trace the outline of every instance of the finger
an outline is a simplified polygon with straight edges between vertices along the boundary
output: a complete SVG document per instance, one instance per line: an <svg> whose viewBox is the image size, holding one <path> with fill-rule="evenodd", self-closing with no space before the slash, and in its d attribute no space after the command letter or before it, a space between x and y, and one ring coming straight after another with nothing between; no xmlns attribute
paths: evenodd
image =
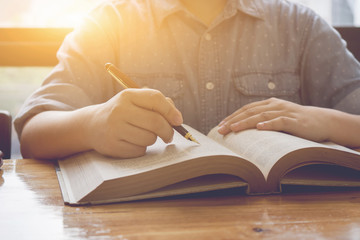
<svg viewBox="0 0 360 240"><path fill-rule="evenodd" d="M262 130L282 131L289 133L295 133L295 135L298 135L299 134L296 134L296 130L298 130L298 122L295 118L284 116L280 116L282 117L275 118L268 121L260 122L256 125L257 129Z"/></svg>
<svg viewBox="0 0 360 240"><path fill-rule="evenodd" d="M249 117L245 119L234 123L229 126L232 132L237 132L248 129L255 128L256 128L257 123L261 122L260 121L260 116L258 115L254 115L256 116Z"/></svg>
<svg viewBox="0 0 360 240"><path fill-rule="evenodd" d="M248 116L253 115L261 111L264 111L267 106L268 108L268 106L271 101L271 99L267 99L265 100L259 101L247 104L242 107L228 116L220 122L219 126L221 126L230 122L235 122L234 118L241 114L246 113ZM257 111L254 109L259 107L263 107L260 109L257 110Z"/></svg>
<svg viewBox="0 0 360 240"><path fill-rule="evenodd" d="M126 141L122 140L117 143L112 150L111 155L115 157L126 158L132 158L144 156L146 153L146 151L147 147L140 146L133 144L129 143Z"/></svg>
<svg viewBox="0 0 360 240"><path fill-rule="evenodd" d="M102 146L100 145L96 146L95 150L100 153L106 156L121 158L130 158L139 157L145 155L146 151L147 148L143 146L139 146L128 142L124 140L120 140L122 141L116 141L108 142Z"/></svg>
<svg viewBox="0 0 360 240"><path fill-rule="evenodd" d="M141 109L137 110L136 108L132 108L130 111L134 113L129 114L128 119L128 123L134 127L139 128L136 132L144 131L148 131L148 132L160 137L163 141L167 143L171 142L173 137L174 131L172 127L169 123L163 116L156 112L149 110L145 109ZM142 136L140 135L136 135L136 139Z"/></svg>
<svg viewBox="0 0 360 240"><path fill-rule="evenodd" d="M255 115L244 119L238 120L237 122L231 123L226 124L221 126L218 130L219 133L225 135L231 132L238 132L246 129L255 128L257 123L261 122L260 121L260 117L259 115Z"/></svg>
<svg viewBox="0 0 360 240"><path fill-rule="evenodd" d="M129 93L133 94L130 98L133 104L146 109L157 112L163 116L171 125L179 125L183 123L182 115L178 109L166 99L166 97L159 91L152 89L127 89Z"/></svg>
<svg viewBox="0 0 360 240"><path fill-rule="evenodd" d="M224 134L224 135L229 133L230 132L238 132L246 129L255 128L258 123L270 120L276 118L285 114L287 114L282 111L261 111L261 109L259 109L259 113L256 114L251 116L247 116L247 114L241 114L230 121L229 122L229 123L224 125L220 127L219 132L219 133Z"/></svg>
<svg viewBox="0 0 360 240"><path fill-rule="evenodd" d="M226 135L227 134L232 131L231 125L235 124L235 126L245 121L246 123L246 119L252 118L252 117L257 115L267 110L265 106L256 106L258 107L249 108L245 111L237 111L237 113L236 115L234 114L230 116L226 119L222 121L219 125L219 133ZM234 127L237 128L239 127Z"/></svg>
<svg viewBox="0 0 360 240"><path fill-rule="evenodd" d="M152 145L156 142L157 138L156 134L143 128L137 127L130 124L125 124L122 128L117 130L118 134L118 141L125 140L130 143L139 146L146 147Z"/></svg>

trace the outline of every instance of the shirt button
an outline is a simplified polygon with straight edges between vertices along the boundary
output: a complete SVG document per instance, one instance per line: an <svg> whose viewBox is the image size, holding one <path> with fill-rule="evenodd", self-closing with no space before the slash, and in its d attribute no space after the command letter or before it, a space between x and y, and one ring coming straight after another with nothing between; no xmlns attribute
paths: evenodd
<svg viewBox="0 0 360 240"><path fill-rule="evenodd" d="M207 33L205 35L205 39L208 41L210 41L212 38L211 34Z"/></svg>
<svg viewBox="0 0 360 240"><path fill-rule="evenodd" d="M213 90L215 85L213 85L215 84L211 82L207 82L206 85L206 89L209 90Z"/></svg>
<svg viewBox="0 0 360 240"><path fill-rule="evenodd" d="M268 88L271 90L275 89L276 85L274 82L270 81L268 83Z"/></svg>

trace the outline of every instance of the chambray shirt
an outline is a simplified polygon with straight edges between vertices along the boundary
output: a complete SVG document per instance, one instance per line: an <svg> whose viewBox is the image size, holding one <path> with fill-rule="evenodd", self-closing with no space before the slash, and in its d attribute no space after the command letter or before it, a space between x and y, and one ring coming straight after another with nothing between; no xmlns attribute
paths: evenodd
<svg viewBox="0 0 360 240"><path fill-rule="evenodd" d="M122 90L104 69L104 63L112 62L140 85L160 90L163 94L173 99L177 107L183 114L184 122L206 133L228 115L248 103L273 97L279 98L302 104L339 109L347 112L360 114L360 65L346 48L346 43L340 38L339 34L314 12L303 6L283 0L229 0L223 11L210 26L206 26L182 6L179 0L112 0L103 3L93 10L80 26L67 36L57 55L60 62L45 80L41 88L28 99L16 118L15 125L19 135L25 121L39 112L50 110L72 110L95 104L103 103Z"/></svg>

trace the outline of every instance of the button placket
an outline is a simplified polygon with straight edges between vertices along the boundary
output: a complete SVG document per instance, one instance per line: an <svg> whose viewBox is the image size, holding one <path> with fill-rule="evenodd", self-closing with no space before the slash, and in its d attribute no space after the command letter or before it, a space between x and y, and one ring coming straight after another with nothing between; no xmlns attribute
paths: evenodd
<svg viewBox="0 0 360 240"><path fill-rule="evenodd" d="M209 90L213 90L215 86L216 85L212 82L207 82L206 85L206 89Z"/></svg>
<svg viewBox="0 0 360 240"><path fill-rule="evenodd" d="M201 105L200 109L201 121L201 127L203 132L207 132L211 128L213 124L213 119L216 114L215 110L216 108L216 93L215 89L216 71L213 66L213 62L208 59L213 59L216 55L216 48L214 45L213 36L209 33L205 33L201 39L199 55L199 92L200 99Z"/></svg>
<svg viewBox="0 0 360 240"><path fill-rule="evenodd" d="M273 90L276 88L276 84L271 80L269 80L267 85L268 87L268 89Z"/></svg>
<svg viewBox="0 0 360 240"><path fill-rule="evenodd" d="M210 33L206 33L204 36L205 40L209 41L212 40L212 37Z"/></svg>

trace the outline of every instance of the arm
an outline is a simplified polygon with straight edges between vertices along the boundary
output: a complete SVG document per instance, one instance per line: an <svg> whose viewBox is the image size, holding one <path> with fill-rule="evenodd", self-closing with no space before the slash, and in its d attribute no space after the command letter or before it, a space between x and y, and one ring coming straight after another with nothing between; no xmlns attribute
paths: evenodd
<svg viewBox="0 0 360 240"><path fill-rule="evenodd" d="M155 90L147 89L129 89L121 92L103 104L93 105L70 111L47 111L37 114L25 124L21 137L21 148L22 154L26 158L53 159L67 156L76 153L89 150L95 150L102 154L117 157L137 157L145 154L146 147L153 144L156 140L157 136L161 137L166 143L172 141L173 131L172 125L179 125L183 122L181 114L170 101L159 92Z"/></svg>
<svg viewBox="0 0 360 240"><path fill-rule="evenodd" d="M176 108L169 104L165 97L153 90L127 90L117 94L121 89L104 70L104 63L109 62L120 63L120 37L128 35L122 17L123 12L119 13L125 3L115 5L109 2L105 2L91 12L85 19L83 23L67 36L58 52L59 63L47 77L41 87L26 102L15 120L14 124L20 138L23 157L47 158L46 159L62 157L79 152L93 149L105 155L121 157L132 157L144 154L146 147L155 141L157 135L166 141L170 141L173 131L169 125L175 125L182 120L181 115ZM179 117L175 123L171 118L173 114Z"/></svg>
<svg viewBox="0 0 360 240"><path fill-rule="evenodd" d="M220 125L219 133L226 134L232 131L239 131L249 128L256 128L266 130L284 131L304 138L316 141L332 141L345 146L354 147L360 147L360 110L359 106L360 94L360 65L348 51L345 43L337 32L323 20L310 11L300 15L298 19L307 19L304 24L293 26L283 26L293 29L297 28L302 29L295 38L300 40L298 47L294 48L298 50L299 74L301 79L299 83L300 87L301 105L274 98L246 105L225 119ZM303 21L295 21L300 24Z"/></svg>
<svg viewBox="0 0 360 240"><path fill-rule="evenodd" d="M338 110L309 106L305 106L274 98L256 102L246 105L223 120L220 124L219 132L225 135L231 132L236 132L251 128L256 128L260 130L266 130L283 131L300 137L319 142L324 141L331 141L349 147L360 147L360 116L346 113Z"/></svg>

